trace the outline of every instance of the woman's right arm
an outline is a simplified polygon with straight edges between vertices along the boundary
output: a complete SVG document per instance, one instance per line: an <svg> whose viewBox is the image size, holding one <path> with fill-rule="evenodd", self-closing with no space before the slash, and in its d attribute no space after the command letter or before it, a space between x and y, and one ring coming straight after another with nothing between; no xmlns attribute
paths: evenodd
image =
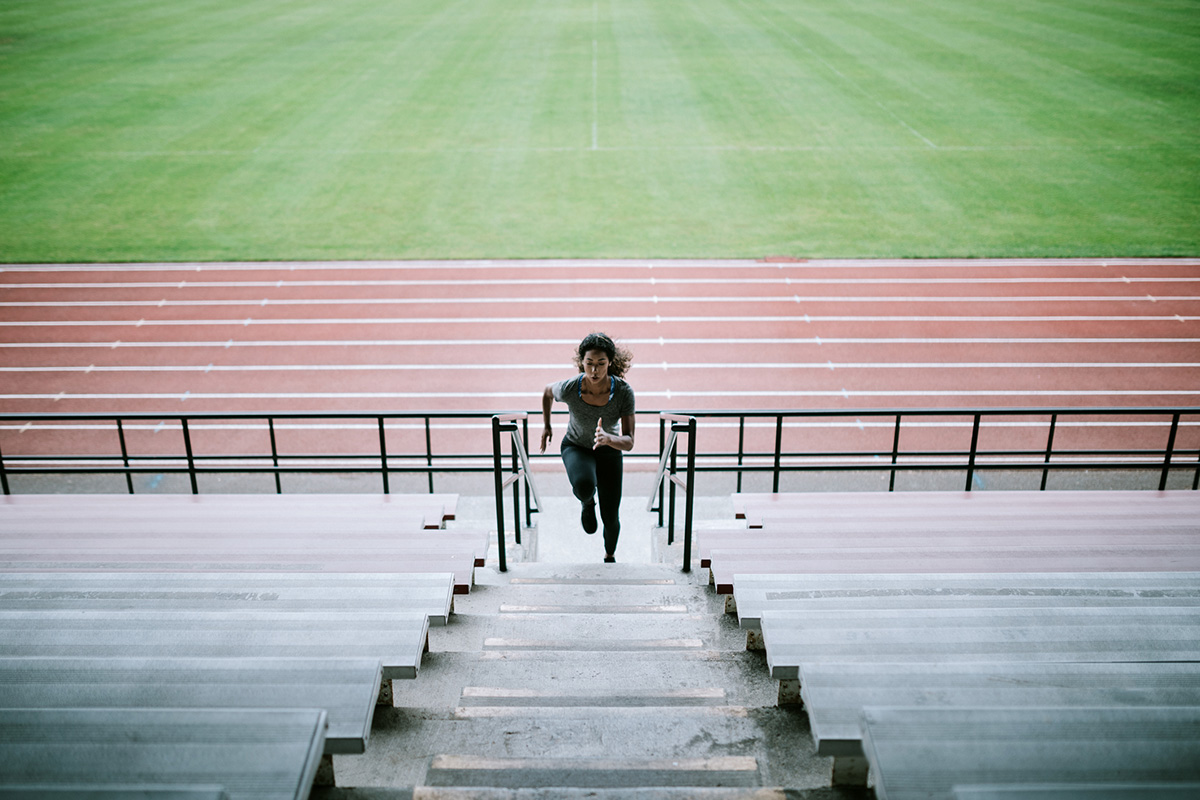
<svg viewBox="0 0 1200 800"><path fill-rule="evenodd" d="M542 407L543 413L543 431L541 439L541 443L540 452L544 453L548 443L552 440L551 409L554 401L553 390L553 384L548 384L545 388L543 395Z"/></svg>

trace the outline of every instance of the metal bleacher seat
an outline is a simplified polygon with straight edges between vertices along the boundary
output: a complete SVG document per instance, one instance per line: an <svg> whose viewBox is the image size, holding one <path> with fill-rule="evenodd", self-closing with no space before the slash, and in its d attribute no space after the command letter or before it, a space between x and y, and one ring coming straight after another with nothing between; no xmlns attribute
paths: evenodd
<svg viewBox="0 0 1200 800"><path fill-rule="evenodd" d="M0 498L0 571L135 571L342 572L379 573L452 572L456 594L469 592L474 567L485 560L488 544L487 532L438 530L446 516L447 501L439 500L435 506L411 505L393 495L79 495L66 500L60 496L19 496Z"/></svg>
<svg viewBox="0 0 1200 800"><path fill-rule="evenodd" d="M862 714L863 745L874 779L876 796L883 800L934 799L954 800L956 787L983 784L1061 784L1068 787L1116 785L1112 787L1195 784L1200 781L1200 706L1177 707L1001 708L942 708L866 707Z"/></svg>
<svg viewBox="0 0 1200 800"><path fill-rule="evenodd" d="M136 797L139 793L167 791L166 797L219 797L222 790L232 800L301 800L308 796L324 750L326 715L322 710L86 709L5 709L4 725L0 727L0 796L42 796L37 790L60 792L60 796L85 797L91 792L114 797Z"/></svg>
<svg viewBox="0 0 1200 800"><path fill-rule="evenodd" d="M191 741L203 752L208 729L187 721L227 712L230 741L240 741L244 713L321 714L317 762L292 772L289 796L306 796L315 774L332 783L332 753L364 753L377 701L391 703L391 680L416 677L428 640L428 625L448 623L454 593L470 589L473 568L486 553L487 539L482 534L442 530L443 521L454 516L454 497L343 495L106 496L13 497L0 500L0 710L6 721L16 714L43 712L30 723L39 729L65 725L65 714L78 715L81 726L128 726L130 741L162 732L184 752ZM180 758L176 773L194 791L260 798L258 778L238 789L239 761L210 759L211 780L196 781L192 760ZM164 764L161 782L144 773L103 776L68 791L152 793L177 782ZM54 751L34 733L28 745L39 757ZM3 779L9 791L17 791L18 779Z"/></svg>
<svg viewBox="0 0 1200 800"><path fill-rule="evenodd" d="M1200 795L1200 782L1158 783L1149 782L1144 784L1116 783L1106 785L1084 782L1073 784L1059 783L955 786L952 795L956 800L1193 800Z"/></svg>
<svg viewBox="0 0 1200 800"><path fill-rule="evenodd" d="M225 610L252 609L288 611L323 609L333 611L366 610L395 610L427 614L431 625L446 626L452 611L454 583L452 573L387 574L383 573L297 573L277 572L255 573L170 572L33 572L29 573L0 573L0 609L13 610L130 610L134 609Z"/></svg>
<svg viewBox="0 0 1200 800"><path fill-rule="evenodd" d="M427 642L428 620L423 613L382 611L306 612L151 610L112 611L94 610L59 611L53 610L0 610L0 657L177 657L210 658L250 657L257 658L369 658L381 660L384 680L415 678Z"/></svg>
<svg viewBox="0 0 1200 800"><path fill-rule="evenodd" d="M184 709L223 708L323 708L329 717L324 750L325 754L359 754L365 751L379 692L382 668L379 660L339 658L312 659L238 658L104 658L84 657L48 657L0 658L0 717L7 713L1 709L138 708Z"/></svg>
<svg viewBox="0 0 1200 800"><path fill-rule="evenodd" d="M1200 661L1200 608L1162 607L1042 608L971 608L836 610L805 612L763 612L762 623L768 666L773 678L798 680L800 663L845 661L850 662L1087 661Z"/></svg>
<svg viewBox="0 0 1200 800"><path fill-rule="evenodd" d="M708 558L717 593L732 594L736 574L811 573L907 573L1200 571L1200 492L1097 492L892 493L839 493L778 496L790 498L786 507L775 505L780 523L757 531L699 532L701 557ZM742 499L743 513L770 515Z"/></svg>
<svg viewBox="0 0 1200 800"><path fill-rule="evenodd" d="M1200 573L1174 572L1148 573L1092 573L811 574L786 575L735 575L734 580L734 605L741 628L747 631L749 648L761 650L761 618L765 611L798 611L823 609L1021 607L1089 607L1149 605L1200 606Z"/></svg>
<svg viewBox="0 0 1200 800"><path fill-rule="evenodd" d="M750 647L765 646L770 674L780 680L780 702L804 701L819 755L834 757L833 783L865 786L870 763L877 797L955 797L955 789L979 783L980 798L1007 797L1014 784L1061 783L1076 793L1118 780L1149 787L1195 780L1200 675L1200 494L1190 492L1007 492L734 496L735 510L756 528L701 531L701 559L709 559L717 591L733 593L725 608L737 613ZM1087 728L1117 720L1129 721L1129 729L1113 736Z"/></svg>
<svg viewBox="0 0 1200 800"><path fill-rule="evenodd" d="M1200 706L1200 662L1124 663L876 663L819 662L800 664L801 693L818 755L834 758L833 782L845 785L866 784L866 764L862 748L861 711L866 706L1051 708L1055 707L1122 706Z"/></svg>

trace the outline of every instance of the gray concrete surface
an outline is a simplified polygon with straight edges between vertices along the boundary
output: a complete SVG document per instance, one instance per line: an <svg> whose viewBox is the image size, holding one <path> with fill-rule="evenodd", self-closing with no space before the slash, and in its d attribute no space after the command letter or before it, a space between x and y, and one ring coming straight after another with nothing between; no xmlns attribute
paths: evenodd
<svg viewBox="0 0 1200 800"><path fill-rule="evenodd" d="M336 756L338 782L360 793L415 790L415 796L454 797L457 783L474 785L471 797L556 796L571 796L576 791L609 793L596 796L701 797L713 789L824 791L830 784L831 759L817 757L803 711L775 705L776 688L761 654L744 650L744 636L699 572L689 577L672 564L634 563L602 564L596 557L585 563L513 563L506 574L489 567L478 569L473 593L457 599L451 625L433 630L419 680L396 687L395 708L377 710L370 744L364 756Z"/></svg>

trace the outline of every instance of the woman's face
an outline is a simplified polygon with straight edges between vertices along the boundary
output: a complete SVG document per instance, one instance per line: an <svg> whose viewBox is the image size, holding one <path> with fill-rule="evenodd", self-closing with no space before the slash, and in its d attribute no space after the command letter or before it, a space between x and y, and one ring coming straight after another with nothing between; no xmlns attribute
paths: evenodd
<svg viewBox="0 0 1200 800"><path fill-rule="evenodd" d="M585 353L582 361L585 375L590 382L597 382L603 380L607 375L609 364L609 360L606 354L603 350L590 350Z"/></svg>

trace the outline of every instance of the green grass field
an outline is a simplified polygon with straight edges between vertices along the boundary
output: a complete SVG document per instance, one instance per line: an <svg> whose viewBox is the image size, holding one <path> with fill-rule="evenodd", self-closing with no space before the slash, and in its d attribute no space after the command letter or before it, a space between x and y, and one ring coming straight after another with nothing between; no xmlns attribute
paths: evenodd
<svg viewBox="0 0 1200 800"><path fill-rule="evenodd" d="M1200 255L1200 0L302 0L4 0L0 5L0 261L60 261L571 257Z"/></svg>

